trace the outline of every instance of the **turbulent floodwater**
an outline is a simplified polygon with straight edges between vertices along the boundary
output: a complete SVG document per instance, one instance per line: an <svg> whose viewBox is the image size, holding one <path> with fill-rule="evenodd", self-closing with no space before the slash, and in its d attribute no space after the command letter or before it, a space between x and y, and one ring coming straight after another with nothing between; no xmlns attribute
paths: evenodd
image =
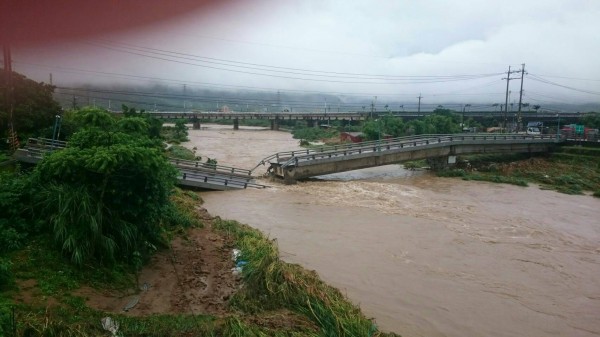
<svg viewBox="0 0 600 337"><path fill-rule="evenodd" d="M321 177L321 181L311 181L290 186L277 185L270 189L204 193L205 206L212 214L250 224L277 239L283 259L317 271L325 281L339 288L370 317L374 317L381 329L410 336L598 336L600 330L600 200L589 196L570 196L533 187L528 188L434 177L423 171L407 171L396 165L382 167ZM297 142L287 133L257 129L235 132L229 128L193 131L189 146L218 159L220 164L251 168L262 158L272 153L297 147Z"/></svg>

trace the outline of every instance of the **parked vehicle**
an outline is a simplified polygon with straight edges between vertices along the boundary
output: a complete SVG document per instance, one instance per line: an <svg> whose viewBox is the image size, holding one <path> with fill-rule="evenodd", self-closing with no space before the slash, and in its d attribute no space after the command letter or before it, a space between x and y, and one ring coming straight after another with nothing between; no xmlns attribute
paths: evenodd
<svg viewBox="0 0 600 337"><path fill-rule="evenodd" d="M536 127L527 127L526 134L531 135L540 135L541 133L541 132L540 128Z"/></svg>

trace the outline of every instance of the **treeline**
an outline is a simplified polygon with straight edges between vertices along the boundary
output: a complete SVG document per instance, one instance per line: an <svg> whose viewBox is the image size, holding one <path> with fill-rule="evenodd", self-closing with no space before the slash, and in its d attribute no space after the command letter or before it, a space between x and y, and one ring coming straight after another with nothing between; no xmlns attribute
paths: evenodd
<svg viewBox="0 0 600 337"><path fill-rule="evenodd" d="M362 132L364 140L375 140L387 137L396 137L425 134L450 134L463 132L463 128L473 128L481 130L487 127L498 125L498 121L492 118L485 120L481 123L477 122L470 118L466 120L462 121L462 116L457 112L447 109L436 109L433 114L425 116L421 119L417 119L406 122L401 118L391 115L385 115L378 118L365 121L360 125L351 125L338 121L333 122L325 128L307 127L305 122L301 121L296 122L292 127L292 131L294 138L304 140L313 141L321 139L338 137L340 132L347 131Z"/></svg>

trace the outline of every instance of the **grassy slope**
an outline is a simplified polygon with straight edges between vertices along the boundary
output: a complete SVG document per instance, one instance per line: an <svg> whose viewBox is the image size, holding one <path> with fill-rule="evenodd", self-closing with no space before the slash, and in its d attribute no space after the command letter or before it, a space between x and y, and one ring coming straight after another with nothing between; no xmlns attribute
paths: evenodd
<svg viewBox="0 0 600 337"><path fill-rule="evenodd" d="M438 172L439 176L461 177L466 180L478 180L513 184L526 187L529 182L539 184L546 189L550 189L569 194L581 194L586 191L591 192L596 196L600 197L600 148L591 148L570 146L561 148L556 152L548 156L529 157L522 155L483 155L467 156L468 164L456 169L446 170Z"/></svg>

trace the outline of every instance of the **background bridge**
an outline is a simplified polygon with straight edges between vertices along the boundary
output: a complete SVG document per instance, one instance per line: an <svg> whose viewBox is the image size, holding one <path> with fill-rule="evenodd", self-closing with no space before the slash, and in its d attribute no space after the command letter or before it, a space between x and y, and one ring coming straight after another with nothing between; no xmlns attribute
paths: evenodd
<svg viewBox="0 0 600 337"><path fill-rule="evenodd" d="M309 126L318 126L319 122L330 121L342 121L349 122L362 121L372 117L375 118L390 115L403 118L405 120L420 119L435 112L389 112L385 111L363 112L247 112L218 112L145 112L156 118L163 119L182 119L192 123L195 129L200 129L200 120L233 120L233 125L234 129L239 129L239 120L254 119L271 120L271 129L278 130L280 121L293 120L306 120ZM559 117L563 123L577 123L586 113L556 112L551 113L545 112L521 112L522 122L526 123L531 121L556 122ZM502 111L467 111L465 112L453 112L461 115L466 119L471 118L480 122L487 118L494 118L502 122L506 117L507 121L515 118L516 112L512 111L506 113ZM114 112L118 114L121 112Z"/></svg>
<svg viewBox="0 0 600 337"><path fill-rule="evenodd" d="M295 151L280 152L263 159L257 166L269 164L269 172L291 183L297 180L315 176L385 165L415 160L426 159L430 160L432 166L442 166L455 163L455 155L485 153L525 153L548 152L558 143L562 142L565 138L555 135L494 134L455 134L451 135L422 135L328 147Z"/></svg>

